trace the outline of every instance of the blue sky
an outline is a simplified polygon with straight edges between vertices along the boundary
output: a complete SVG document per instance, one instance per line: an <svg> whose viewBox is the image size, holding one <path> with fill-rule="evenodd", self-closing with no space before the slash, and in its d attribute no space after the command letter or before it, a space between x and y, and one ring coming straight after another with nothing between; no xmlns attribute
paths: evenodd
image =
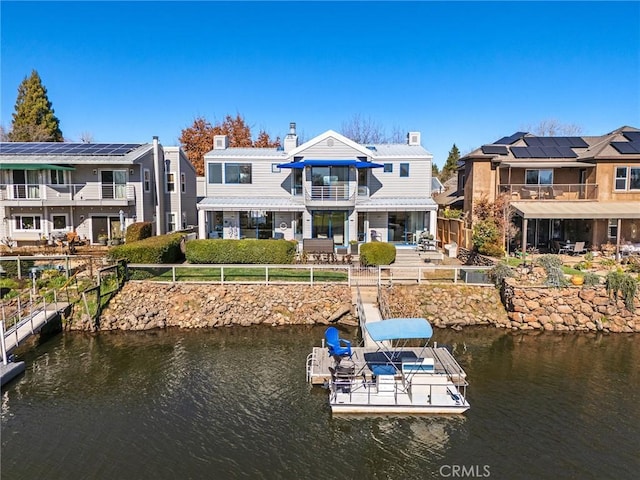
<svg viewBox="0 0 640 480"><path fill-rule="evenodd" d="M422 142L441 167L455 142L463 153L521 129L530 129L546 119L580 126L584 135L601 135L623 125L640 126L640 2L227 2L14 2L1 1L1 69L0 124L10 128L19 83L35 68L42 78L66 139L77 142L83 132L90 132L95 142L148 142L156 134L164 145L176 145L181 131L200 115L215 123L228 114L242 114L255 133L264 128L272 137L285 135L292 120L306 140L329 129L338 130L356 114L373 121L390 133L393 129L422 132Z"/></svg>

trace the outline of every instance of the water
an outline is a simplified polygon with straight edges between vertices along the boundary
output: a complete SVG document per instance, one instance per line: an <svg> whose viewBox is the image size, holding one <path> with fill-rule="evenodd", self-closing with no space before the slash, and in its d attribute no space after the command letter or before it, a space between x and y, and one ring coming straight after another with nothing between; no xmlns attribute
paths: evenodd
<svg viewBox="0 0 640 480"><path fill-rule="evenodd" d="M337 479L518 478L637 478L640 461L640 339L636 336L617 335L607 336L565 334L517 335L494 329L474 328L459 332L436 330L436 341L452 345L470 380L469 397L472 407L464 416L335 418L330 413L325 390L305 384L304 367L306 356L323 335L322 327L266 328L251 327L204 331L173 331L89 335L76 333L60 335L20 355L27 363L27 373L2 392L2 478L13 479L305 479L328 478Z"/></svg>

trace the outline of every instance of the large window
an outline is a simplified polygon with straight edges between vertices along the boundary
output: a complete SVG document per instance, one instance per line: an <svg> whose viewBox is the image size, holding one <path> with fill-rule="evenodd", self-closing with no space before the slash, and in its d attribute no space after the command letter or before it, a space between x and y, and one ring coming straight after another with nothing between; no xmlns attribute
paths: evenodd
<svg viewBox="0 0 640 480"><path fill-rule="evenodd" d="M101 170L101 181L102 199L126 199L126 187L127 175L126 170Z"/></svg>
<svg viewBox="0 0 640 480"><path fill-rule="evenodd" d="M222 184L222 164L218 163L208 163L208 184Z"/></svg>
<svg viewBox="0 0 640 480"><path fill-rule="evenodd" d="M615 190L619 191L634 190L640 190L640 167L620 166L622 167L616 167Z"/></svg>
<svg viewBox="0 0 640 480"><path fill-rule="evenodd" d="M527 185L553 185L553 170L549 169L532 169L530 170L526 170L525 181Z"/></svg>
<svg viewBox="0 0 640 480"><path fill-rule="evenodd" d="M15 226L16 230L41 230L41 216L30 215L28 216L15 216Z"/></svg>
<svg viewBox="0 0 640 480"><path fill-rule="evenodd" d="M225 184L252 184L252 164L225 163Z"/></svg>
<svg viewBox="0 0 640 480"><path fill-rule="evenodd" d="M55 184L62 185L65 183L64 180L64 171L60 170L50 170L50 174L51 184Z"/></svg>

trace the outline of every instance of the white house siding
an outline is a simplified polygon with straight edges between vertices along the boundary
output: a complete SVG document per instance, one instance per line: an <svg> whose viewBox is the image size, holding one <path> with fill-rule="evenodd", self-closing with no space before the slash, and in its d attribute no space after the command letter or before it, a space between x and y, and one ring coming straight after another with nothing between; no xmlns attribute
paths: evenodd
<svg viewBox="0 0 640 480"><path fill-rule="evenodd" d="M299 154L310 159L353 159L366 156L362 151L357 150L336 138L336 137L331 136L311 145ZM328 145L333 141L333 146Z"/></svg>

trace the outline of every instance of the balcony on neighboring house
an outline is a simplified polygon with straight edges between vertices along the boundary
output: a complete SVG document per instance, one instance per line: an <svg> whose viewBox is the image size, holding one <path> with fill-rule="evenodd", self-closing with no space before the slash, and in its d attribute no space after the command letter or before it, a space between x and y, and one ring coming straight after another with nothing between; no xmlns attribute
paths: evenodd
<svg viewBox="0 0 640 480"><path fill-rule="evenodd" d="M512 200L554 200L558 201L581 200L597 200L598 196L598 184L501 184L499 187L499 193L506 193L510 195Z"/></svg>
<svg viewBox="0 0 640 480"><path fill-rule="evenodd" d="M135 189L133 184L106 184L96 182L83 184L0 184L0 200L5 201L8 206L28 206L35 201L40 205L44 204L51 205L74 205L81 201L83 205L100 205L123 206L129 205L135 202Z"/></svg>

